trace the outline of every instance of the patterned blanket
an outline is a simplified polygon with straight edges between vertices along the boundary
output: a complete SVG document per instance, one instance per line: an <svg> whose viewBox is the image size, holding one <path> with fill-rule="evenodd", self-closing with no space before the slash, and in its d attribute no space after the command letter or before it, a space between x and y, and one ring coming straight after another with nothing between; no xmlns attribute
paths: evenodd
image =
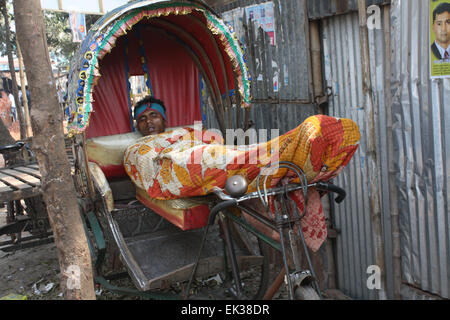
<svg viewBox="0 0 450 320"><path fill-rule="evenodd" d="M210 132L184 128L174 130L157 135L143 137L127 148L124 158L125 171L139 188L146 190L150 197L163 200L206 195L212 192L214 186L224 188L227 178L237 174L245 176L249 184L249 192L256 191L256 178L264 166L279 161L289 161L300 167L304 172L309 182L332 179L346 166L357 149L360 136L358 126L351 119L342 119L321 115L309 117L296 128L269 141L245 146L236 146L224 145L222 138ZM305 238L310 248L316 251L326 237L325 220L319 197L313 195L308 202L307 215L302 221L302 228L305 233ZM281 168L267 179L267 187L272 187L281 182L293 182L292 172ZM299 208L303 210L303 197L299 194L292 196Z"/></svg>

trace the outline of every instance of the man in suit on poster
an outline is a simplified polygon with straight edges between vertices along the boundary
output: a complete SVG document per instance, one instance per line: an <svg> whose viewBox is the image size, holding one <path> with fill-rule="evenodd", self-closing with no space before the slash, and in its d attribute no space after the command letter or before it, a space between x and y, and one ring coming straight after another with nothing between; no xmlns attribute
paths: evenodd
<svg viewBox="0 0 450 320"><path fill-rule="evenodd" d="M432 54L439 60L443 60L445 62L450 62L450 2L445 2L440 4L434 9L433 14L433 22L432 29L435 35L436 40L433 43L431 47Z"/></svg>

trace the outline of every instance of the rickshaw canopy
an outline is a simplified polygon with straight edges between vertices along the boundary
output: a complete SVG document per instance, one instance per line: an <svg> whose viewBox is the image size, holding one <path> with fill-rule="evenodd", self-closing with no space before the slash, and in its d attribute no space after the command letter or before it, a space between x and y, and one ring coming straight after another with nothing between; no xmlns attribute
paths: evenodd
<svg viewBox="0 0 450 320"><path fill-rule="evenodd" d="M133 124L129 76L134 75L144 75L148 94L163 100L168 110L168 126L178 126L192 124L202 118L202 81L206 84L214 103L220 103L224 97L236 94L241 107L248 107L250 103L250 79L244 57L243 49L231 29L206 5L199 1L148 0L132 2L115 9L98 20L90 30L71 61L67 88L68 100L67 110L69 135L79 134L85 132L87 137L117 134L133 131Z"/></svg>

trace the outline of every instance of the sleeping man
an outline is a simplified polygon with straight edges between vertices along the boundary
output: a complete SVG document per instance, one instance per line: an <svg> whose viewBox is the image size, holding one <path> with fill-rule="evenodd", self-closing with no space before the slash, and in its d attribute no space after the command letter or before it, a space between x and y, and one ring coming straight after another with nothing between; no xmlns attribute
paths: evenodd
<svg viewBox="0 0 450 320"><path fill-rule="evenodd" d="M167 121L166 112L166 108L161 100L149 96L143 99L136 104L134 111L134 118L137 123L137 128L140 133L144 136L159 134L164 132L166 127Z"/></svg>

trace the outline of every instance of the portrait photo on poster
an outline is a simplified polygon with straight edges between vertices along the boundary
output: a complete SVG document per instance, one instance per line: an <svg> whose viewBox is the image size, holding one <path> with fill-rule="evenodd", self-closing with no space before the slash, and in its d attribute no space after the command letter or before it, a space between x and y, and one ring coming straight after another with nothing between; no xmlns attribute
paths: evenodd
<svg viewBox="0 0 450 320"><path fill-rule="evenodd" d="M430 70L432 79L446 78L450 78L450 0L430 0L430 59L431 65Z"/></svg>

